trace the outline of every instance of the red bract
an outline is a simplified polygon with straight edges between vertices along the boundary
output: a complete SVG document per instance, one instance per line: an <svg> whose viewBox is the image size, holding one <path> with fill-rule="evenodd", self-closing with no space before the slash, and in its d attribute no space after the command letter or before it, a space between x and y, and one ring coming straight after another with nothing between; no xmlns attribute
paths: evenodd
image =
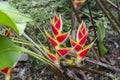
<svg viewBox="0 0 120 80"><path fill-rule="evenodd" d="M49 42L55 47L59 45L57 41L58 40L56 40L50 36L50 35L45 29L46 36Z"/></svg>
<svg viewBox="0 0 120 80"><path fill-rule="evenodd" d="M80 59L81 57L81 59L85 57L85 56L88 52L90 50L91 46L89 46L85 48L78 53L79 57Z"/></svg>
<svg viewBox="0 0 120 80"><path fill-rule="evenodd" d="M51 28L54 35L57 36L59 33L58 29L56 28L54 24L50 23Z"/></svg>
<svg viewBox="0 0 120 80"><path fill-rule="evenodd" d="M72 0L76 9L78 7L85 2L85 0Z"/></svg>
<svg viewBox="0 0 120 80"><path fill-rule="evenodd" d="M56 56L51 53L47 53L48 57L54 62L56 62L57 59Z"/></svg>
<svg viewBox="0 0 120 80"><path fill-rule="evenodd" d="M57 56L56 53L54 54L50 52L51 51L46 48L47 47L42 46L42 47L50 59L51 60L54 62L58 61L57 60Z"/></svg>
<svg viewBox="0 0 120 80"><path fill-rule="evenodd" d="M83 46L85 43L87 39L87 35L85 35L79 40L79 44Z"/></svg>
<svg viewBox="0 0 120 80"><path fill-rule="evenodd" d="M56 37L57 41L61 44L68 38L69 34L69 32L61 34L60 34L57 36Z"/></svg>
<svg viewBox="0 0 120 80"><path fill-rule="evenodd" d="M62 29L62 21L61 16L58 17L55 13L53 19L54 20L50 20L50 25L52 29L53 34L56 36L59 34L56 34L57 32L60 33L60 32Z"/></svg>
<svg viewBox="0 0 120 80"><path fill-rule="evenodd" d="M74 40L70 39L71 45L76 48L74 48L77 52L80 51L82 48L82 46L76 42Z"/></svg>
<svg viewBox="0 0 120 80"><path fill-rule="evenodd" d="M6 67L0 70L0 71L4 73L6 75L7 75L11 76L13 71L13 68L12 70L8 67Z"/></svg>
<svg viewBox="0 0 120 80"><path fill-rule="evenodd" d="M64 56L68 53L70 52L71 48L59 48L57 51L57 52L59 56Z"/></svg>
<svg viewBox="0 0 120 80"><path fill-rule="evenodd" d="M1 71L6 74L8 73L10 68L7 67L1 70Z"/></svg>
<svg viewBox="0 0 120 80"><path fill-rule="evenodd" d="M87 36L86 26L84 22L82 20L82 22L77 31L77 36L76 40L78 41L83 40L80 38L84 38L82 37ZM86 40L86 39L85 38L85 40Z"/></svg>

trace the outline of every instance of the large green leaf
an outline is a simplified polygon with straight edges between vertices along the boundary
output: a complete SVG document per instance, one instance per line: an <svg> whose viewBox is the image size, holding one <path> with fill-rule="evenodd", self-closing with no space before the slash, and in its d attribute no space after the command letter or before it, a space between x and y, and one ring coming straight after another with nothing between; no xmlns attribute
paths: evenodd
<svg viewBox="0 0 120 80"><path fill-rule="evenodd" d="M0 70L6 68L6 67L10 68L14 67L17 62L19 58L22 54L22 49L18 46L14 44L11 40L1 35L0 36Z"/></svg>
<svg viewBox="0 0 120 80"><path fill-rule="evenodd" d="M0 2L0 16L1 20L0 18L0 24L4 25L8 25L6 26L10 27L19 34L21 35L24 31L26 24L26 22L31 21L33 20L31 19L25 15L26 14L21 13L10 4L9 3L4 1L5 2L1 1Z"/></svg>

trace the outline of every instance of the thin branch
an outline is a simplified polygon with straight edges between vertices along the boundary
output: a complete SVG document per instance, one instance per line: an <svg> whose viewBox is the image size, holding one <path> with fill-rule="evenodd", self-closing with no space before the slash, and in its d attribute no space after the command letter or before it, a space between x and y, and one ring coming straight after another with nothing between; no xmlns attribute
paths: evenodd
<svg viewBox="0 0 120 80"><path fill-rule="evenodd" d="M118 0L116 0L116 2L118 13L118 19L120 22L120 15L119 6L120 8Z"/></svg>
<svg viewBox="0 0 120 80"><path fill-rule="evenodd" d="M72 7L77 19L80 24L82 21L78 14L78 12L76 8L74 7L73 2L74 1L70 0L71 6Z"/></svg>
<svg viewBox="0 0 120 80"><path fill-rule="evenodd" d="M105 4L103 0L96 0L96 1L99 5L104 13L107 17L108 19L116 30L120 35L120 24L119 23L112 14Z"/></svg>
<svg viewBox="0 0 120 80"><path fill-rule="evenodd" d="M118 9L117 5L112 2L113 1L107 0L107 2L115 8ZM119 10L120 12L120 7Z"/></svg>
<svg viewBox="0 0 120 80"><path fill-rule="evenodd" d="M101 71L95 70L96 69L91 69L82 65L79 67L75 65L66 65L66 67L78 69L85 71L92 72L90 73L100 74L100 75L112 78L114 78L116 77L112 74Z"/></svg>
<svg viewBox="0 0 120 80"><path fill-rule="evenodd" d="M89 1L87 0L87 3L89 11L90 19L93 26L94 33L95 35L95 39L97 36L96 31L96 27L93 19L91 9L89 3ZM98 41L97 39L96 41L99 53L101 53ZM97 60L99 60L99 58L96 54Z"/></svg>
<svg viewBox="0 0 120 80"><path fill-rule="evenodd" d="M117 68L113 66L103 63L98 61L92 60L86 58L85 61L93 63L101 66L111 70L115 72L119 72L120 74L120 69Z"/></svg>

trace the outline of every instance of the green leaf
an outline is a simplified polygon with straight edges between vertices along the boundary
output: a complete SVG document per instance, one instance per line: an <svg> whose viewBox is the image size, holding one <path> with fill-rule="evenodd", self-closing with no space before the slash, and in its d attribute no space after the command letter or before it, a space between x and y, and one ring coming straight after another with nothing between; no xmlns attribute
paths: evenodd
<svg viewBox="0 0 120 80"><path fill-rule="evenodd" d="M0 18L0 24L5 25L11 28L16 32L21 35L23 33L26 26L26 23L30 21L32 21L32 19L31 19L25 15L26 14L21 13L10 4L9 3L4 1L0 1L0 16L1 20Z"/></svg>
<svg viewBox="0 0 120 80"><path fill-rule="evenodd" d="M22 54L22 49L18 46L14 44L11 40L1 35L0 36L0 70L7 67L12 68L15 66L19 58Z"/></svg>
<svg viewBox="0 0 120 80"><path fill-rule="evenodd" d="M104 56L107 52L107 50L104 45L103 40L104 40L106 31L103 23L97 22L96 21L97 25L97 28L98 26L97 31L98 40L100 51L100 56Z"/></svg>
<svg viewBox="0 0 120 80"><path fill-rule="evenodd" d="M98 29L97 30L98 39L100 42L104 40L102 39L104 39L106 34L104 33L106 33L105 28L103 23L97 22L96 21Z"/></svg>
<svg viewBox="0 0 120 80"><path fill-rule="evenodd" d="M100 52L100 56L104 56L107 52L107 50L103 43L104 42L99 42Z"/></svg>

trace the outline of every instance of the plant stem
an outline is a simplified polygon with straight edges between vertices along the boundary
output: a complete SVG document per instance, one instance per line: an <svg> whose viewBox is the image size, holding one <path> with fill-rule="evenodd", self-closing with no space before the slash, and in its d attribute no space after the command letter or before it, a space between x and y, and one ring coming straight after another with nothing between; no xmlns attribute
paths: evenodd
<svg viewBox="0 0 120 80"><path fill-rule="evenodd" d="M35 53L31 51L21 47L21 49L25 52L26 52L30 55L38 59L39 60L40 60L45 63L47 63L51 65L51 64L54 65L56 65L49 60L40 55Z"/></svg>
<svg viewBox="0 0 120 80"><path fill-rule="evenodd" d="M90 17L93 28L95 36L95 38L97 38L96 29L96 25L95 27L94 21L92 15L91 9L89 3L89 1L87 0L87 1L89 12ZM96 41L98 49L99 55L101 53L100 50L98 39ZM96 56L98 60L100 59L98 58L100 57Z"/></svg>
<svg viewBox="0 0 120 80"><path fill-rule="evenodd" d="M86 58L85 61L95 64L99 65L106 68L111 70L115 72L119 72L120 74L120 69L110 65L97 61Z"/></svg>
<svg viewBox="0 0 120 80"><path fill-rule="evenodd" d="M72 7L77 19L80 24L82 21L78 14L78 12L76 8L74 7L73 2L74 1L70 0L71 6Z"/></svg>
<svg viewBox="0 0 120 80"><path fill-rule="evenodd" d="M71 25L72 27L71 26L72 30L72 37L75 41L76 37L76 27L77 19L74 12L72 10L72 14L71 17L72 15L71 19L72 23Z"/></svg>
<svg viewBox="0 0 120 80"><path fill-rule="evenodd" d="M108 73L101 71L96 70L88 68L88 67L82 65L79 67L75 65L66 65L66 67L71 68L73 68L85 71L91 72L96 74L100 74L100 75L112 78L116 77L115 76L109 73Z"/></svg>
<svg viewBox="0 0 120 80"><path fill-rule="evenodd" d="M118 13L118 19L120 22L120 13L119 8L119 4L118 0L116 0L116 2Z"/></svg>
<svg viewBox="0 0 120 80"><path fill-rule="evenodd" d="M118 9L117 5L112 2L113 1L107 0L107 2L115 8ZM120 7L119 10L120 12Z"/></svg>
<svg viewBox="0 0 120 80"><path fill-rule="evenodd" d="M39 50L42 52L41 55L48 58L48 57L45 53L40 47L40 46L33 41L26 33L22 33L24 34L22 35L35 45L38 49Z"/></svg>
<svg viewBox="0 0 120 80"><path fill-rule="evenodd" d="M10 80L10 75L6 74L5 76L5 80Z"/></svg>
<svg viewBox="0 0 120 80"><path fill-rule="evenodd" d="M65 76L63 74L59 68L59 66L55 64L51 61L47 59L42 56L35 53L31 51L21 47L22 50L26 52L30 55L43 62L47 64L48 64L48 65L51 71L52 70L58 77L59 75L60 80L66 80Z"/></svg>

